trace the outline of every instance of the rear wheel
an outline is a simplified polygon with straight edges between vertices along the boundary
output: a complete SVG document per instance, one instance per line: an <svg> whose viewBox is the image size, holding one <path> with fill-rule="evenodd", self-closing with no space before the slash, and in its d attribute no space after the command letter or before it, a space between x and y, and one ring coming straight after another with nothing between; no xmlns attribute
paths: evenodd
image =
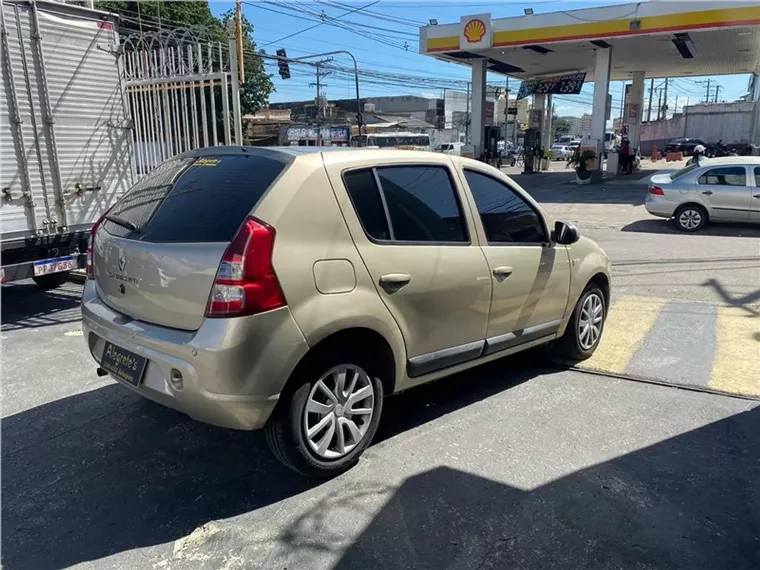
<svg viewBox="0 0 760 570"><path fill-rule="evenodd" d="M46 291L59 287L65 283L68 279L70 274L69 270L62 272L54 273L33 277L33 281L42 289Z"/></svg>
<svg viewBox="0 0 760 570"><path fill-rule="evenodd" d="M603 331L606 314L606 307L605 298L600 288L594 284L590 284L579 299L564 334L558 341L557 348L560 357L575 361L580 361L590 358L598 347Z"/></svg>
<svg viewBox="0 0 760 570"><path fill-rule="evenodd" d="M361 354L350 355L331 352L318 356L296 373L294 391L284 394L265 428L267 441L274 455L287 466L305 475L321 477L333 477L353 467L374 437L381 416L383 400L383 385L378 375L378 368L371 358Z"/></svg>
<svg viewBox="0 0 760 570"><path fill-rule="evenodd" d="M689 204L681 206L677 209L674 215L677 228L684 232L696 232L703 228L707 222L707 213L700 205Z"/></svg>

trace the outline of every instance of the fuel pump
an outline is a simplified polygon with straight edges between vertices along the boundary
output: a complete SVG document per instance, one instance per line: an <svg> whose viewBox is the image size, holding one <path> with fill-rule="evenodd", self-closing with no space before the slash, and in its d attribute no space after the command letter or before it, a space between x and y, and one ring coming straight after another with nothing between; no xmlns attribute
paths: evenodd
<svg viewBox="0 0 760 570"><path fill-rule="evenodd" d="M535 128L530 128L525 131L524 146L524 173L529 174L534 172L534 160L542 158L541 139L539 130Z"/></svg>

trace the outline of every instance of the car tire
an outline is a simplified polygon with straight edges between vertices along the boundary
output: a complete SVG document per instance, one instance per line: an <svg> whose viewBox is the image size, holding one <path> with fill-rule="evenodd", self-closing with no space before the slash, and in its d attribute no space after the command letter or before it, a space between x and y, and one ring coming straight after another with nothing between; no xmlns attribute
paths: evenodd
<svg viewBox="0 0 760 570"><path fill-rule="evenodd" d="M579 298L567 327L563 335L556 344L557 354L561 359L578 362L590 358L598 346L603 333L607 312L607 308L604 294L596 284L590 284ZM584 336L583 329L587 331ZM597 321L597 317L602 317Z"/></svg>
<svg viewBox="0 0 760 570"><path fill-rule="evenodd" d="M70 275L70 271L65 271L54 273L38 276L32 278L36 285L45 291L51 290L59 287L68 281Z"/></svg>
<svg viewBox="0 0 760 570"><path fill-rule="evenodd" d="M680 230L687 233L693 233L702 229L706 224L708 220L708 215L705 209L701 206L694 204L686 204L681 206L675 211L674 216L676 227Z"/></svg>
<svg viewBox="0 0 760 570"><path fill-rule="evenodd" d="M360 351L347 356L344 351L326 351L316 355L295 371L292 380L293 389L284 392L265 428L267 442L275 457L288 467L304 475L319 478L335 477L357 464L362 454L372 441L376 432L382 411L384 392L380 369L372 357ZM338 378L341 372L346 372L344 387L348 392L338 393ZM367 396L351 403L351 397L368 388ZM351 414L351 409L371 410L370 414ZM332 402L320 385L321 382L337 401ZM357 373L354 386L351 371ZM339 451L341 440L344 445L344 452ZM320 445L328 437L327 447ZM308 428L315 430L309 438ZM324 421L324 427L317 428Z"/></svg>

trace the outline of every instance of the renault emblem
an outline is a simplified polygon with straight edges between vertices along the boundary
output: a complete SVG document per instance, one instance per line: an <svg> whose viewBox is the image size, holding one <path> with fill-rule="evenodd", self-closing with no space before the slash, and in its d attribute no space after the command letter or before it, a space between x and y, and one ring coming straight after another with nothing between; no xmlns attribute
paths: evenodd
<svg viewBox="0 0 760 570"><path fill-rule="evenodd" d="M118 261L118 266L120 271L124 271L124 269L126 265L126 258L124 254L122 253L119 258Z"/></svg>

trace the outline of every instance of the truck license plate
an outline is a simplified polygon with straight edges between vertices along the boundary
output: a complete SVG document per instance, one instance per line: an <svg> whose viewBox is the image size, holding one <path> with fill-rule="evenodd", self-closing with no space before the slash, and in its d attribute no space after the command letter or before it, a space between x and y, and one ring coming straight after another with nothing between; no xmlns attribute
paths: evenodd
<svg viewBox="0 0 760 570"><path fill-rule="evenodd" d="M73 256L64 256L66 257L61 257L43 260L34 262L33 268L34 276L39 276L59 272L68 271L74 269Z"/></svg>

